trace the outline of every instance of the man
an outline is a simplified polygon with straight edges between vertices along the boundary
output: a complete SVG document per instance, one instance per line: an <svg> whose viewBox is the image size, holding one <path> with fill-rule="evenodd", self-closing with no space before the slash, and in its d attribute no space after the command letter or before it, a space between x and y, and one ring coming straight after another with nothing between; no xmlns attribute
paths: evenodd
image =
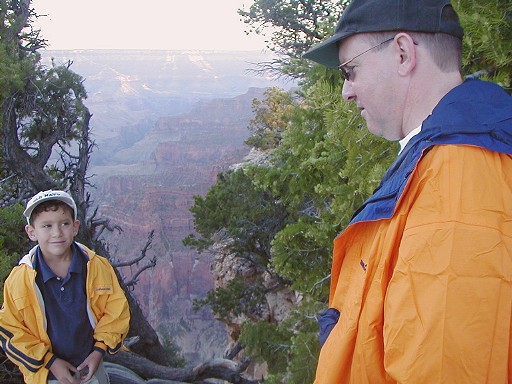
<svg viewBox="0 0 512 384"><path fill-rule="evenodd" d="M305 57L341 71L344 78L342 98L356 104L370 131L389 140L399 140L402 149L375 192L354 215L349 225L334 241L329 309L321 315L321 348L315 384L362 383L512 383L512 98L496 84L477 80L463 81L460 68L462 28L449 0L352 0L340 19L333 36L306 53Z"/></svg>

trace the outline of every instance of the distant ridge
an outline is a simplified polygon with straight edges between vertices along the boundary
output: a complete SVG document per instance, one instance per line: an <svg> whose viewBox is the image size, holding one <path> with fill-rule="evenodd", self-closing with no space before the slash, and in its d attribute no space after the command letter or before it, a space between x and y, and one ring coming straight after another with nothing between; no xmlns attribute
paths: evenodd
<svg viewBox="0 0 512 384"><path fill-rule="evenodd" d="M85 86L89 96L86 103L92 115L91 128L98 147L92 154L90 174L96 174L92 181L98 188L91 191L95 206L99 205L99 212L123 228L123 232L109 237L116 258L129 259L143 246L150 230L156 230L151 254L158 257L157 268L141 276L134 292L145 314L164 342L171 337L191 363L222 357L227 340L226 327L215 320L208 310L192 311L193 299L204 297L208 289L213 288L213 277L210 269L211 255L195 253L182 245L181 240L193 231L193 220L190 210L194 195L204 195L215 181L218 173L241 161L251 150L243 144L249 133L247 126L252 117L252 99L263 97L264 90L270 86L292 87L269 76L260 76L250 71L254 64L270 57L260 52L199 51L75 50L74 51L44 51L44 61L50 63L52 56L57 64L73 60L71 69L85 78Z"/></svg>

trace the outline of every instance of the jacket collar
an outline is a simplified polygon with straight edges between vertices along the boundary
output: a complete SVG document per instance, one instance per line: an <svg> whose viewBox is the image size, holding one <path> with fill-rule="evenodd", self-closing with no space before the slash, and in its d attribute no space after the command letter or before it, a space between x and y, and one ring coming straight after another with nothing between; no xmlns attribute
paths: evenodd
<svg viewBox="0 0 512 384"><path fill-rule="evenodd" d="M22 257L18 264L19 265L25 265L33 269L37 268L36 267L37 261L36 252L40 245L35 245L27 254ZM73 245L76 246L76 251L80 250L85 257L87 261L89 261L96 256L95 252L94 252L84 245L78 242L73 242Z"/></svg>
<svg viewBox="0 0 512 384"><path fill-rule="evenodd" d="M411 175L420 159L435 145L445 144L466 145L472 145L503 153L512 154L512 99L501 87L496 84L479 80L467 80L443 97L430 116L423 122L421 132L413 137L384 175L380 184L373 194L353 215L350 224L362 221L385 219L392 217L400 197L404 190Z"/></svg>

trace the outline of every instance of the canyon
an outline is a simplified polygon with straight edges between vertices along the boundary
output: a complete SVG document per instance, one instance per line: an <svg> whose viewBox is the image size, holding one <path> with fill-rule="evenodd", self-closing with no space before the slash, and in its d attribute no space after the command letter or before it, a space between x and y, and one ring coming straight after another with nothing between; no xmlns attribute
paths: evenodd
<svg viewBox="0 0 512 384"><path fill-rule="evenodd" d="M99 214L120 227L122 231L105 234L113 260L130 260L140 254L150 232L155 231L148 258L156 257L156 267L141 274L132 292L148 320L159 335L163 345L171 341L178 346L189 364L222 356L228 344L227 327L216 320L208 307L195 312L192 307L195 299L204 298L207 291L213 288L212 265L214 255L208 252L198 253L184 246L181 241L194 231L193 218L189 210L194 202L194 196L204 196L219 174L246 157L251 150L243 142L251 135L247 127L253 116L252 103L254 99L262 99L266 88L274 86L290 88L292 84L255 70L257 63L271 60L271 55L262 52L133 51L50 51L43 54L47 63L72 61L71 69L82 76L89 96L86 104L92 114L91 129L97 146L92 154L89 172L94 188L90 190ZM130 279L138 267L120 269L124 279Z"/></svg>

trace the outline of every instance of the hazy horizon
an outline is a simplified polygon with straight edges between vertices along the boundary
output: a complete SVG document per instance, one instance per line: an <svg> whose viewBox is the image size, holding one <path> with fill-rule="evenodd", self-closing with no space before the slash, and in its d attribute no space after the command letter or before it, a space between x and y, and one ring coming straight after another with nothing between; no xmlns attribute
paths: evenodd
<svg viewBox="0 0 512 384"><path fill-rule="evenodd" d="M33 23L34 27L41 30L41 37L47 40L50 50L104 49L199 50L265 50L266 44L263 37L253 34L246 35L247 27L241 20L237 10L242 8L247 10L253 1L245 0L224 0L220 2L213 2L209 0L189 0L185 2L174 0L148 0L142 5L138 2L127 2L123 0L32 0L31 5L39 16Z"/></svg>

